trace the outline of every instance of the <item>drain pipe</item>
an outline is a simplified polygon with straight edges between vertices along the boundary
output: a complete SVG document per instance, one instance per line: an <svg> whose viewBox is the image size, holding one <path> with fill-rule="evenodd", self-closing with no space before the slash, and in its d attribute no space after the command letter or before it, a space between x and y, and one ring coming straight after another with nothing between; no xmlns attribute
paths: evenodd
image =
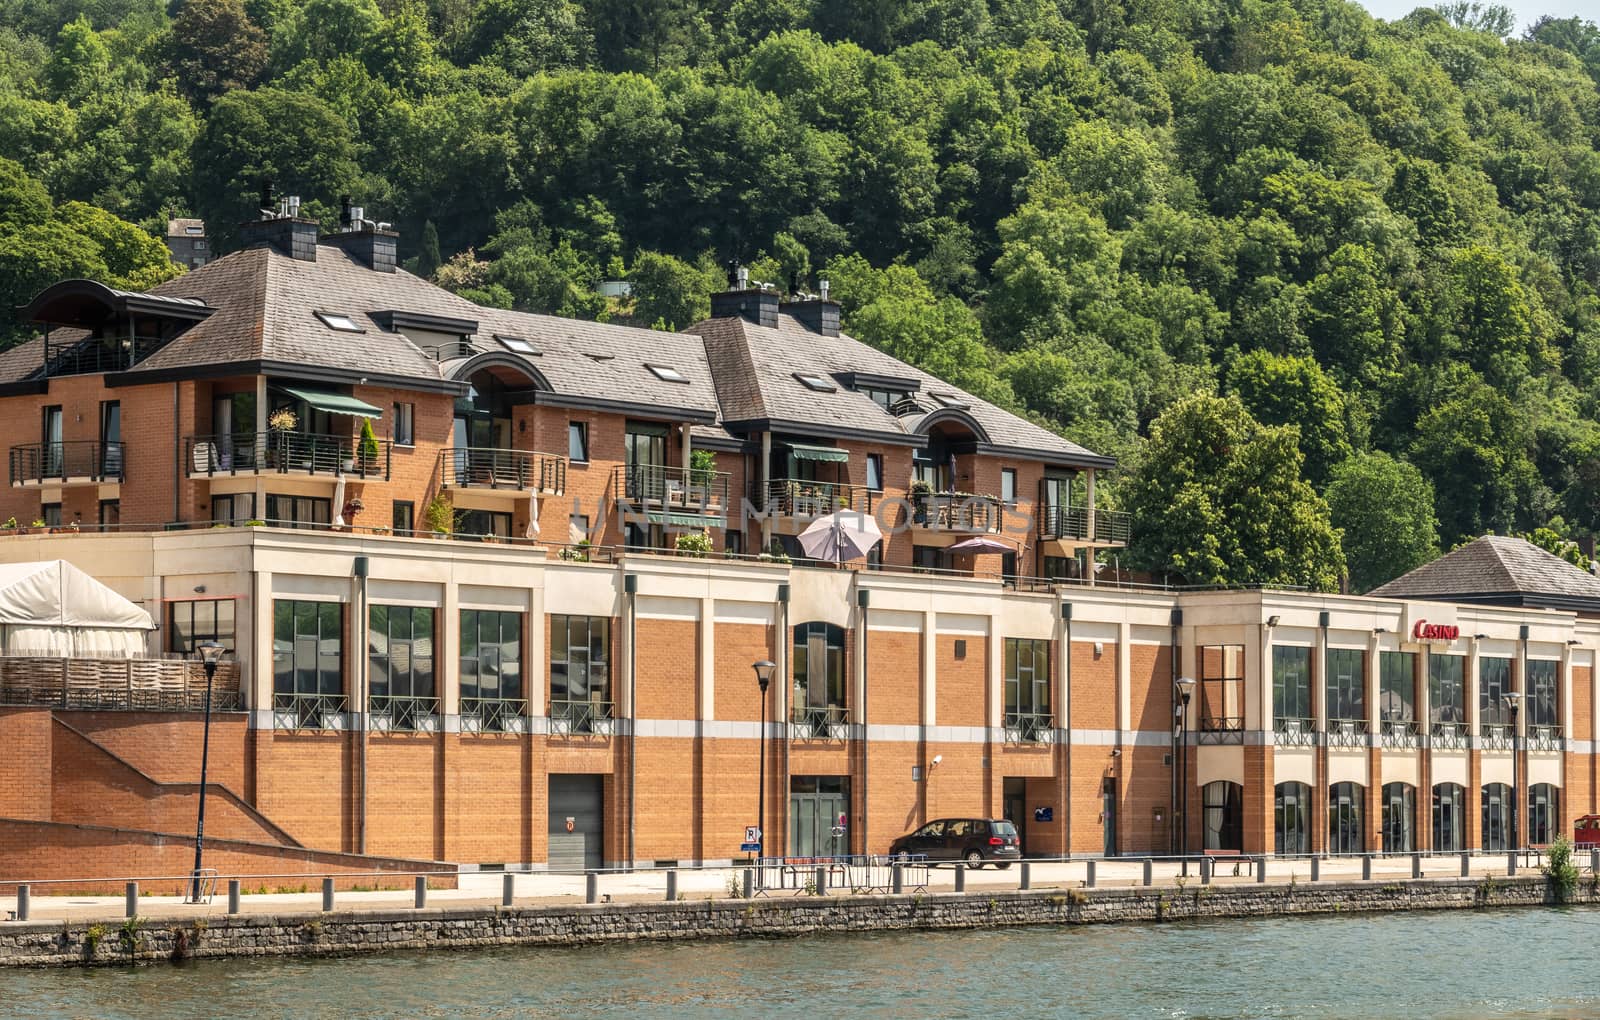
<svg viewBox="0 0 1600 1020"><path fill-rule="evenodd" d="M862 588L857 590L857 602L860 612L861 686L862 695L860 712L862 732L861 738L862 812L861 818L862 850L864 856L870 854L869 833L869 792L870 788L869 771L869 688L868 679L869 673L868 642L870 590Z"/></svg>
<svg viewBox="0 0 1600 1020"><path fill-rule="evenodd" d="M1060 604L1061 648L1061 688L1055 701L1058 706L1058 723L1061 733L1058 773L1059 799L1062 809L1062 834L1061 857L1068 860L1071 856L1070 836L1071 828L1071 799L1068 792L1071 755L1070 702L1071 680L1072 603L1064 602Z"/></svg>
<svg viewBox="0 0 1600 1020"><path fill-rule="evenodd" d="M1180 783L1186 783L1186 776L1181 778L1180 749L1178 739L1181 707L1179 703L1177 682L1180 674L1180 659L1179 632L1183 615L1181 608L1172 608L1170 615L1170 643L1169 662L1171 669L1169 688L1172 710L1169 722L1172 744L1171 763L1171 785L1169 807L1169 817L1172 821L1169 833L1169 853L1177 854L1180 826L1187 822L1178 818L1178 807Z"/></svg>
<svg viewBox="0 0 1600 1020"><path fill-rule="evenodd" d="M356 655L356 692L358 701L360 724L358 743L358 768L359 772L357 853L366 854L368 769L367 764L369 725L369 700L367 694L370 664L366 655ZM364 554L354 557L353 574L355 585L355 618L352 622L352 633L358 633L355 626L365 623L367 614L369 559Z"/></svg>
<svg viewBox="0 0 1600 1020"><path fill-rule="evenodd" d="M624 574L624 591L627 600L628 618L628 657L629 729L628 752L629 769L628 788L628 823L627 856L624 863L626 870L631 871L636 855L635 847L636 827L636 763L638 716L636 697L637 637L636 633L638 574Z"/></svg>
<svg viewBox="0 0 1600 1020"><path fill-rule="evenodd" d="M790 814L791 779L790 750L792 703L793 685L789 670L791 640L789 635L788 614L791 587L787 581L777 585L776 613L778 625L775 636L774 660L778 663L776 674L783 686L778 703L786 709L779 724L782 732L782 797L784 825L778 843L780 857L790 856L787 838L792 821Z"/></svg>

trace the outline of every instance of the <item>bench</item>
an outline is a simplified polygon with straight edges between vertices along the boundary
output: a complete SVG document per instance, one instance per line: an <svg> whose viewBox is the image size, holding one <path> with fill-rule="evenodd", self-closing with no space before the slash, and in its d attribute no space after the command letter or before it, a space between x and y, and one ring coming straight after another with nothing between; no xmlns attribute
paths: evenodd
<svg viewBox="0 0 1600 1020"><path fill-rule="evenodd" d="M1243 855L1242 851L1227 849L1204 850L1201 855L1210 860L1214 874L1218 860L1231 860L1233 864L1233 875L1237 876L1241 874L1241 867L1245 868L1248 873L1254 874L1255 858Z"/></svg>

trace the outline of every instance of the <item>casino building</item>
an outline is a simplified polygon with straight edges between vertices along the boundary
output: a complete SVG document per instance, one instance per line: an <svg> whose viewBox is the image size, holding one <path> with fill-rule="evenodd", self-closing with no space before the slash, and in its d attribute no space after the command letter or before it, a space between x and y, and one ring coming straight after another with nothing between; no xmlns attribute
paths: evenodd
<svg viewBox="0 0 1600 1020"><path fill-rule="evenodd" d="M1154 590L1096 582L1092 553L1127 542L1127 518L1095 506L1095 476L1112 462L841 334L836 303L738 286L712 298L712 317L679 335L482 308L395 268L395 235L353 217L334 233L287 213L246 226L247 245L145 295L64 280L29 305L39 337L0 356L0 406L11 476L0 496L0 565L67 562L149 616L143 656L115 657L74 643L38 648L39 620L0 618L0 878L182 873L196 807L205 683L198 647L221 643L210 728L207 843L233 871L360 870L380 861L542 869L730 861L759 810L769 856L873 852L926 821L951 816L1011 817L1029 855L1127 855L1213 848L1277 854L1487 849L1547 841L1595 805L1593 654L1600 645L1600 581L1518 540L1484 537L1362 598L1291 591ZM875 518L884 536L868 557L842 564L808 560L796 536L816 517L842 508ZM764 661L774 676L764 696L754 666Z"/></svg>

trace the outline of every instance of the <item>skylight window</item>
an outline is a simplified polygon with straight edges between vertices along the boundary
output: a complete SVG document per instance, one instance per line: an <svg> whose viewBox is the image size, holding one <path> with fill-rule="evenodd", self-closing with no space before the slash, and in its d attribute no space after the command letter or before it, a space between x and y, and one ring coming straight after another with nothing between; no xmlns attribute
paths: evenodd
<svg viewBox="0 0 1600 1020"><path fill-rule="evenodd" d="M676 369L666 365L646 363L645 367L660 379L672 383L688 384L689 379Z"/></svg>
<svg viewBox="0 0 1600 1020"><path fill-rule="evenodd" d="M967 402L955 394L939 392L934 392L930 394L940 405L947 408L962 409L967 409L969 406Z"/></svg>
<svg viewBox="0 0 1600 1020"><path fill-rule="evenodd" d="M517 353L533 356L539 356L543 353L536 348L528 341L520 337L507 335L495 334L495 338L506 348Z"/></svg>
<svg viewBox="0 0 1600 1020"><path fill-rule="evenodd" d="M316 315L325 325L334 330L359 333L365 331L349 316L344 314L316 311Z"/></svg>
<svg viewBox="0 0 1600 1020"><path fill-rule="evenodd" d="M794 377L811 391L829 393L837 392L837 387L826 377L812 373L795 373Z"/></svg>
<svg viewBox="0 0 1600 1020"><path fill-rule="evenodd" d="M194 236L204 235L204 228L200 226L190 225L185 227L185 231L187 235Z"/></svg>

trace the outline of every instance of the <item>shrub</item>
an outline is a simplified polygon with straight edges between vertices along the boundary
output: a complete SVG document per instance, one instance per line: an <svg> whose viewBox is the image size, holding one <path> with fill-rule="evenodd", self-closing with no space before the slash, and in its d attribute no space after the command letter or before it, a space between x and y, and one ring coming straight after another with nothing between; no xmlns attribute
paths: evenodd
<svg viewBox="0 0 1600 1020"><path fill-rule="evenodd" d="M1563 834L1551 844L1548 853L1548 864L1543 870L1553 899L1559 903L1566 903L1577 889L1579 878L1579 870L1572 860L1572 844Z"/></svg>

